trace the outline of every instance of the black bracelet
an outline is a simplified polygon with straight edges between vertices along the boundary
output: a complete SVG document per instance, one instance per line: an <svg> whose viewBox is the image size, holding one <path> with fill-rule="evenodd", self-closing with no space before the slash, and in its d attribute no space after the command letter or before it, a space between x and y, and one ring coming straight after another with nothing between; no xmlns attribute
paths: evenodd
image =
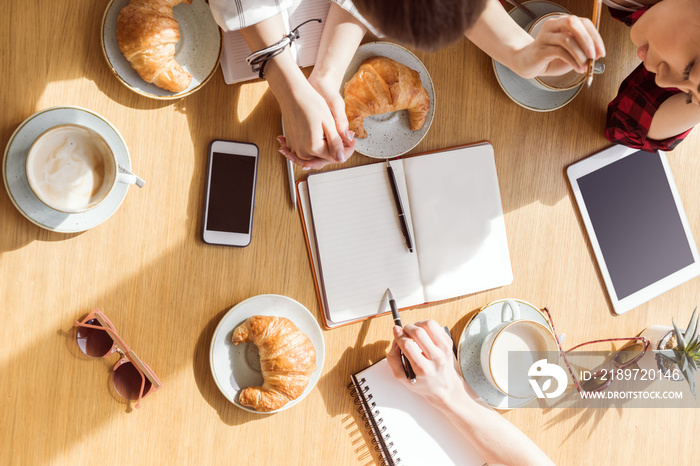
<svg viewBox="0 0 700 466"><path fill-rule="evenodd" d="M300 37L298 32L299 28L310 22L315 21L319 23L323 23L323 19L310 19L305 21L292 30L289 34L285 35L280 41L270 46L249 55L246 60L251 67L253 72L257 72L260 78L264 79L265 77L264 71L268 60L282 53L287 46L291 44Z"/></svg>

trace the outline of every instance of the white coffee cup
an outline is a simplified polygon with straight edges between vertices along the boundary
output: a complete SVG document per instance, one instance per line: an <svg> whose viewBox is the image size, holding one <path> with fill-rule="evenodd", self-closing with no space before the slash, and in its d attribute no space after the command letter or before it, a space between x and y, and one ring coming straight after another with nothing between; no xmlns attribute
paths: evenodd
<svg viewBox="0 0 700 466"><path fill-rule="evenodd" d="M528 372L532 364L544 358L555 364L558 360L558 346L550 328L534 320L520 318L519 304L513 300L503 301L501 323L486 336L481 348L480 358L485 377L495 388L503 394L514 398L525 399L530 398L535 395L529 382ZM509 367L509 361L513 363L513 367Z"/></svg>
<svg viewBox="0 0 700 466"><path fill-rule="evenodd" d="M573 89L583 84L586 77L586 73L578 73L574 69L564 74L556 76L539 76L528 80L533 86L539 89L549 91L565 91ZM535 19L528 28L528 32L534 39L538 35L545 21L551 18L567 15L567 13L559 12L551 12ZM594 74L602 74L605 68L603 64L599 62L595 62L594 67Z"/></svg>
<svg viewBox="0 0 700 466"><path fill-rule="evenodd" d="M118 183L135 184L136 175L120 173L116 157L103 137L92 129L74 124L65 124L51 128L40 135L32 144L28 152L25 166L27 178L30 187L38 199L49 207L60 212L73 213L85 212L97 206L106 199Z"/></svg>

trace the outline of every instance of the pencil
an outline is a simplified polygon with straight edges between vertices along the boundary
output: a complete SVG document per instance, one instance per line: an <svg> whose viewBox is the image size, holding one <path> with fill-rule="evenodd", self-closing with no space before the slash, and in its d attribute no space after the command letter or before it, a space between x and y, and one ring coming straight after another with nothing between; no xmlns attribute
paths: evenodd
<svg viewBox="0 0 700 466"><path fill-rule="evenodd" d="M602 6L602 0L594 0L593 21L594 26L598 31L600 22ZM594 72L595 59L589 59L588 63L587 76L587 88L592 84Z"/></svg>

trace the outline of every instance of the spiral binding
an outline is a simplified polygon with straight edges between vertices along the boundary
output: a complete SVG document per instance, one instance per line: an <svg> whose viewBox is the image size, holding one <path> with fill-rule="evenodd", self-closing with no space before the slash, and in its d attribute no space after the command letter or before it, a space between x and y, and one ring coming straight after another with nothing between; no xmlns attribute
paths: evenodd
<svg viewBox="0 0 700 466"><path fill-rule="evenodd" d="M398 452L393 448L394 444L391 438L390 433L386 431L386 425L383 425L383 419L380 412L376 407L376 403L372 401L372 394L367 392L371 389L366 383L366 378L359 379L352 375L352 381L347 387L357 406L357 412L361 414L361 419L364 423L364 427L372 434L373 438L371 442L374 446L374 450L380 453L383 460L380 466L399 466L401 463L401 458L397 456Z"/></svg>

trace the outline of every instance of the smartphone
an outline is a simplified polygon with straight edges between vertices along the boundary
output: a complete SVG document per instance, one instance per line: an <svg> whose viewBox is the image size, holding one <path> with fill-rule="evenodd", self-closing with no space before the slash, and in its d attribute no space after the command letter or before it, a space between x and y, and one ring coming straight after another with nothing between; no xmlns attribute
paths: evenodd
<svg viewBox="0 0 700 466"><path fill-rule="evenodd" d="M244 247L251 243L259 151L256 144L221 140L213 140L209 146L202 237L203 241L210 244Z"/></svg>

